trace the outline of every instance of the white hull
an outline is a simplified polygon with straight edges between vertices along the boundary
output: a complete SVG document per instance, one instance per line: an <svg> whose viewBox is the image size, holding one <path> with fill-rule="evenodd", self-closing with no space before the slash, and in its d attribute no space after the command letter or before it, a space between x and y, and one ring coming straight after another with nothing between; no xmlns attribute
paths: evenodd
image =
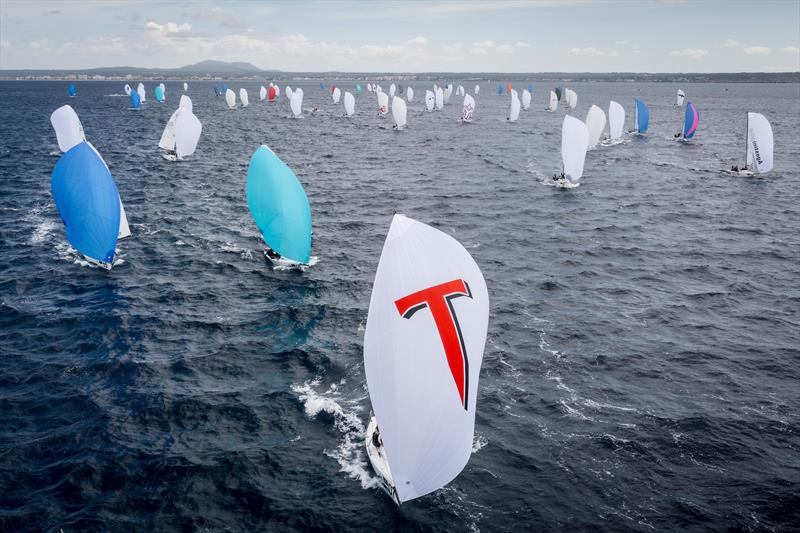
<svg viewBox="0 0 800 533"><path fill-rule="evenodd" d="M82 254L82 255L87 262L93 266L104 269L108 271L112 270L112 264L96 260Z"/></svg>
<svg viewBox="0 0 800 533"><path fill-rule="evenodd" d="M383 446L379 449L375 447L372 441L372 437L377 425L376 417L372 416L368 425L365 442L368 456L373 469L379 477L381 487L395 502L399 507L400 503L394 488L394 484L389 466L383 451Z"/></svg>
<svg viewBox="0 0 800 533"><path fill-rule="evenodd" d="M276 267L281 268L302 268L308 265L303 264L286 258L274 259L269 256L266 249L263 254L267 260Z"/></svg>
<svg viewBox="0 0 800 533"><path fill-rule="evenodd" d="M753 177L755 176L755 172L751 170L747 169L739 170L740 171L735 171L728 169L727 168L726 172L732 175L742 177Z"/></svg>
<svg viewBox="0 0 800 533"><path fill-rule="evenodd" d="M177 155L165 153L166 152L162 152L161 154L164 159L168 161L176 161L178 160Z"/></svg>

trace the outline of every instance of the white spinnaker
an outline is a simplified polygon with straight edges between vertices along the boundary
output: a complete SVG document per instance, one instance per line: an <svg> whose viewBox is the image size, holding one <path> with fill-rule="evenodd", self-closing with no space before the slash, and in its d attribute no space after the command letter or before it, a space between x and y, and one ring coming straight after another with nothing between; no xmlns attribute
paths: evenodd
<svg viewBox="0 0 800 533"><path fill-rule="evenodd" d="M184 82L183 85L183 91L187 91L188 89L188 83Z"/></svg>
<svg viewBox="0 0 800 533"><path fill-rule="evenodd" d="M478 95L480 90L480 86L477 84L475 85L474 94L477 95Z"/></svg>
<svg viewBox="0 0 800 533"><path fill-rule="evenodd" d="M453 89L453 88L452 84L448 84L443 93L444 100L444 104L449 104L450 99L452 95Z"/></svg>
<svg viewBox="0 0 800 533"><path fill-rule="evenodd" d="M285 95L288 100L291 101L292 95L293 94L292 89L291 87L287 85L285 89Z"/></svg>
<svg viewBox="0 0 800 533"><path fill-rule="evenodd" d="M677 90L676 101L676 105L678 106L682 106L684 102L685 97L685 93L681 90Z"/></svg>
<svg viewBox="0 0 800 533"><path fill-rule="evenodd" d="M176 121L178 116L184 109L180 107L175 110L169 119L162 133L159 143L159 147L165 150L175 150L176 128Z"/></svg>
<svg viewBox="0 0 800 533"><path fill-rule="evenodd" d="M294 116L297 117L301 116L302 112L303 91L301 88L297 88L292 94L290 104L291 109Z"/></svg>
<svg viewBox="0 0 800 533"><path fill-rule="evenodd" d="M432 90L426 90L425 99L426 108L428 112L432 112L434 110L435 102L435 96Z"/></svg>
<svg viewBox="0 0 800 533"><path fill-rule="evenodd" d="M344 106L346 115L349 117L353 115L355 110L355 99L353 95L347 90L344 94Z"/></svg>
<svg viewBox="0 0 800 533"><path fill-rule="evenodd" d="M260 88L259 93L259 100L262 101L266 99L267 97L267 88L262 85Z"/></svg>
<svg viewBox="0 0 800 533"><path fill-rule="evenodd" d="M175 149L179 159L192 155L195 151L202 131L202 125L199 120L190 110L179 108L180 112L175 122Z"/></svg>
<svg viewBox="0 0 800 533"><path fill-rule="evenodd" d="M463 96L465 95L465 91L463 86L461 85L459 85L457 89L457 95Z"/></svg>
<svg viewBox="0 0 800 533"><path fill-rule="evenodd" d="M516 90L512 89L511 94L511 101L509 115L508 119L510 122L514 122L518 119L520 112L521 104Z"/></svg>
<svg viewBox="0 0 800 533"><path fill-rule="evenodd" d="M747 167L752 169L754 167L760 173L769 172L773 167L773 158L774 140L771 125L764 115L750 112L747 120L748 124L747 131Z"/></svg>
<svg viewBox="0 0 800 533"><path fill-rule="evenodd" d="M129 84L125 84L124 89L126 95L129 97L132 91L132 90L131 86Z"/></svg>
<svg viewBox="0 0 800 533"><path fill-rule="evenodd" d="M438 87L436 91L435 100L436 108L437 110L441 110L443 108L444 104L444 92L442 88Z"/></svg>
<svg viewBox="0 0 800 533"><path fill-rule="evenodd" d="M462 113L462 121L467 122L472 122L474 118L475 104L474 98L471 95L467 94L464 97Z"/></svg>
<svg viewBox="0 0 800 533"><path fill-rule="evenodd" d="M389 97L392 98L395 96L396 92L396 85L393 83L392 83L389 88Z"/></svg>
<svg viewBox="0 0 800 533"><path fill-rule="evenodd" d="M576 182L581 178L583 174L585 158L588 147L589 131L586 125L578 119L570 115L566 115L562 124L562 144L561 148L562 156L562 162L565 176L569 181Z"/></svg>
<svg viewBox="0 0 800 533"><path fill-rule="evenodd" d="M146 101L146 93L144 85L140 82L137 87L137 92L140 98L140 102L143 103Z"/></svg>
<svg viewBox="0 0 800 533"><path fill-rule="evenodd" d="M236 105L236 96L234 92L234 91L229 88L226 91L225 96L226 102L229 108L233 109Z"/></svg>
<svg viewBox="0 0 800 533"><path fill-rule="evenodd" d="M242 107L247 107L249 104L249 99L247 90L244 88L240 88L239 96L242 103Z"/></svg>
<svg viewBox="0 0 800 533"><path fill-rule="evenodd" d="M551 90L550 93L548 110L553 111L557 110L558 104L558 100L557 96L555 92Z"/></svg>
<svg viewBox="0 0 800 533"><path fill-rule="evenodd" d="M160 83L159 86L161 88L162 92L163 99L166 100L166 88L164 83Z"/></svg>
<svg viewBox="0 0 800 533"><path fill-rule="evenodd" d="M387 94L381 91L377 92L378 106L378 113L380 116L384 116L388 114L389 110L388 105L389 107L389 98Z"/></svg>
<svg viewBox="0 0 800 533"><path fill-rule="evenodd" d="M608 117L610 138L613 140L621 138L625 120L625 112L623 106L614 101L611 101L609 107L609 112Z"/></svg>
<svg viewBox="0 0 800 533"><path fill-rule="evenodd" d="M414 93L414 92L413 88L409 86L406 91L406 98L409 104L413 101Z"/></svg>
<svg viewBox="0 0 800 533"><path fill-rule="evenodd" d="M401 129L405 128L407 121L407 107L406 103L402 98L395 96L392 100L392 115L397 129Z"/></svg>
<svg viewBox="0 0 800 533"><path fill-rule="evenodd" d="M179 101L179 108L181 108L188 109L190 112L193 111L193 104L190 98L186 95L181 95L181 97Z"/></svg>
<svg viewBox="0 0 800 533"><path fill-rule="evenodd" d="M569 108L574 109L577 105L577 94L574 90L568 89L566 90L567 96L567 101Z"/></svg>
<svg viewBox="0 0 800 533"><path fill-rule="evenodd" d="M598 143L604 131L606 123L606 115L604 111L596 105L592 105L587 114L586 121L586 125L589 131L589 137L588 144L589 148L594 148Z"/></svg>
<svg viewBox="0 0 800 533"><path fill-rule="evenodd" d="M280 87L278 85L274 85L275 90L275 94L276 98L280 97L281 93Z"/></svg>
<svg viewBox="0 0 800 533"><path fill-rule="evenodd" d="M372 405L399 500L404 502L440 489L455 478L467 464L472 451L478 382L488 326L489 302L485 281L476 263L460 243L441 231L401 215L395 215L384 245L374 281L364 339L364 367ZM460 333L459 361L452 361L455 367L452 371L430 307L418 306L401 315L399 308L401 299L445 284L463 287L458 291L434 300L438 318L445 312L449 326Z"/></svg>
<svg viewBox="0 0 800 533"><path fill-rule="evenodd" d="M522 94L521 105L522 103L522 108L526 110L529 109L531 102L531 93L526 89L524 89Z"/></svg>
<svg viewBox="0 0 800 533"><path fill-rule="evenodd" d="M332 99L334 104L338 104L340 100L341 96L341 90L337 87L336 86L332 92Z"/></svg>
<svg viewBox="0 0 800 533"><path fill-rule="evenodd" d="M50 118L51 124L55 131L59 148L62 152L66 152L78 144L86 140L83 128L80 120L73 108L69 105L64 105L53 112Z"/></svg>
<svg viewBox="0 0 800 533"><path fill-rule="evenodd" d="M131 233L127 218L125 211L124 206L119 195L119 190L118 192L118 196L120 208L120 222L118 230L118 239L129 237ZM108 165L100 154L97 150L91 143L87 141L87 144L103 162L108 170Z"/></svg>

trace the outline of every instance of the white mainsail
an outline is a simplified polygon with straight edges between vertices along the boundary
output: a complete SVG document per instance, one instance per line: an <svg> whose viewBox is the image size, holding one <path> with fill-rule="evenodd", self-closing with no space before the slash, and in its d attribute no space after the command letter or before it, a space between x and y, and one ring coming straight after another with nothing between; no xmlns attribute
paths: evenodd
<svg viewBox="0 0 800 533"><path fill-rule="evenodd" d="M300 117L302 113L303 92L302 88L298 88L293 92L291 94L290 107L295 118Z"/></svg>
<svg viewBox="0 0 800 533"><path fill-rule="evenodd" d="M526 88L524 91L523 89L521 104L522 102L522 108L526 110L529 109L531 102L531 94Z"/></svg>
<svg viewBox="0 0 800 533"><path fill-rule="evenodd" d="M259 93L259 100L262 101L266 99L267 97L267 88L262 85L260 88Z"/></svg>
<svg viewBox="0 0 800 533"><path fill-rule="evenodd" d="M478 95L480 90L480 86L477 84L476 83L474 90L474 94L477 95Z"/></svg>
<svg viewBox="0 0 800 533"><path fill-rule="evenodd" d="M488 325L489 299L485 281L479 268L465 248L448 234L401 215L395 215L383 247L373 286L364 338L364 367L372 405L398 501L405 502L440 489L458 476L468 462L472 452L478 384Z"/></svg>
<svg viewBox="0 0 800 533"><path fill-rule="evenodd" d="M397 129L405 129L407 122L407 107L406 102L401 98L396 96L392 98L392 105L391 109L393 118Z"/></svg>
<svg viewBox="0 0 800 533"><path fill-rule="evenodd" d="M140 102L143 103L146 101L146 93L144 85L140 82L137 87L137 92L140 98Z"/></svg>
<svg viewBox="0 0 800 533"><path fill-rule="evenodd" d="M684 102L685 97L685 93L681 90L680 89L677 91L676 102L676 106L682 106Z"/></svg>
<svg viewBox="0 0 800 533"><path fill-rule="evenodd" d="M621 138L625 120L625 112L623 106L614 101L610 101L608 117L610 138L614 140Z"/></svg>
<svg viewBox="0 0 800 533"><path fill-rule="evenodd" d="M562 144L561 148L563 169L566 179L571 182L575 182L579 181L583 174L585 158L588 147L589 131L586 125L578 119L570 115L566 115L562 124Z"/></svg>
<svg viewBox="0 0 800 533"><path fill-rule="evenodd" d="M55 110L50 116L51 124L55 131L59 148L62 152L66 152L76 145L86 140L83 128L80 120L73 108L69 105L64 105Z"/></svg>
<svg viewBox="0 0 800 533"><path fill-rule="evenodd" d="M444 91L443 96L444 100L444 104L449 104L450 99L452 95L453 90L453 86L452 84L448 84Z"/></svg>
<svg viewBox="0 0 800 533"><path fill-rule="evenodd" d="M512 89L511 94L511 101L509 115L508 119L510 122L514 122L519 118L521 104L516 90Z"/></svg>
<svg viewBox="0 0 800 533"><path fill-rule="evenodd" d="M444 92L442 88L438 87L436 90L435 100L436 108L437 110L441 110L443 108L444 104Z"/></svg>
<svg viewBox="0 0 800 533"><path fill-rule="evenodd" d="M432 90L426 90L425 99L426 108L428 112L432 112L434 110L435 102L435 96Z"/></svg>
<svg viewBox="0 0 800 533"><path fill-rule="evenodd" d="M345 112L348 117L352 116L354 114L355 106L355 99L353 95L347 90L344 94L344 104Z"/></svg>
<svg viewBox="0 0 800 533"><path fill-rule="evenodd" d="M589 132L589 137L588 144L589 148L594 148L599 142L605 128L606 122L606 115L604 111L596 105L592 105L587 114L586 121L586 125Z"/></svg>
<svg viewBox="0 0 800 533"><path fill-rule="evenodd" d="M570 109L574 109L577 105L577 94L574 90L568 89L566 89L567 103L567 104Z"/></svg>
<svg viewBox="0 0 800 533"><path fill-rule="evenodd" d="M189 109L179 108L180 112L175 123L175 148L178 159L182 159L193 154L196 150L202 130L202 124L196 116Z"/></svg>
<svg viewBox="0 0 800 533"><path fill-rule="evenodd" d="M190 110L188 111L193 111L193 104L190 98L186 95L181 95L181 97L179 101L179 108L184 108Z"/></svg>
<svg viewBox="0 0 800 533"><path fill-rule="evenodd" d="M236 96L234 92L234 91L229 88L226 91L225 96L226 102L229 108L231 109L235 108L236 104Z"/></svg>
<svg viewBox="0 0 800 533"><path fill-rule="evenodd" d="M131 86L129 84L125 84L124 89L126 95L129 97L132 91L132 90Z"/></svg>
<svg viewBox="0 0 800 533"><path fill-rule="evenodd" d="M292 89L291 87L287 85L285 89L285 95L287 99L291 101L292 95Z"/></svg>
<svg viewBox="0 0 800 533"><path fill-rule="evenodd" d="M189 83L185 82L183 84L183 90L184 92L188 90L188 84Z"/></svg>
<svg viewBox="0 0 800 533"><path fill-rule="evenodd" d="M768 172L773 169L773 155L774 143L773 132L770 123L763 114L749 112L747 115L747 168L761 173Z"/></svg>
<svg viewBox="0 0 800 533"><path fill-rule="evenodd" d="M340 100L341 96L341 90L337 87L335 87L332 92L332 99L334 104L338 104Z"/></svg>
<svg viewBox="0 0 800 533"><path fill-rule="evenodd" d="M467 94L464 97L462 113L462 117L461 118L463 122L472 122L474 118L475 104L474 98L471 95Z"/></svg>
<svg viewBox="0 0 800 533"><path fill-rule="evenodd" d="M396 92L396 85L393 83L392 83L389 88L389 97L392 98L395 96Z"/></svg>
<svg viewBox="0 0 800 533"><path fill-rule="evenodd" d="M247 90L244 88L240 88L239 96L242 103L242 107L247 107L249 104L249 99Z"/></svg>
<svg viewBox="0 0 800 533"><path fill-rule="evenodd" d="M558 104L558 100L557 96L555 92L551 90L550 92L549 101L549 105L547 109L547 110L552 112L557 110Z"/></svg>
<svg viewBox="0 0 800 533"><path fill-rule="evenodd" d="M409 86L406 91L406 98L409 103L413 102L414 92L413 88Z"/></svg>

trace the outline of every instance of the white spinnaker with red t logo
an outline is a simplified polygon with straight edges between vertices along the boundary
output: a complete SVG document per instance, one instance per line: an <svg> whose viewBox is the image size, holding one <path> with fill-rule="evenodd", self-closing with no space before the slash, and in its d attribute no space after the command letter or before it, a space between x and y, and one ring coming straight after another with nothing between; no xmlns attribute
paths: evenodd
<svg viewBox="0 0 800 533"><path fill-rule="evenodd" d="M478 266L462 245L447 234L402 215L395 215L385 242L375 277L364 339L365 372L372 404L399 501L407 501L440 489L455 478L468 462L472 450L478 381L488 326L489 301L486 284Z"/></svg>

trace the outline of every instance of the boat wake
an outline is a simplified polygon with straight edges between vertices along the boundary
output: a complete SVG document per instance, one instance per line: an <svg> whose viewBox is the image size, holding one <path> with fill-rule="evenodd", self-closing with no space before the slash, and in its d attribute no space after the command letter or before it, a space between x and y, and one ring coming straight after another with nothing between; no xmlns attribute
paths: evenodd
<svg viewBox="0 0 800 533"><path fill-rule="evenodd" d="M598 146L609 147L629 143L631 139L620 138L614 139L605 139L600 142Z"/></svg>
<svg viewBox="0 0 800 533"><path fill-rule="evenodd" d="M317 388L320 384L320 377L310 382L305 382L301 385L294 384L290 387L303 403L306 415L310 418L314 418L319 414L324 412L333 418L334 426L342 435L342 439L334 450L325 449L322 453L338 462L341 471L351 478L359 481L363 489L370 489L379 487L379 480L372 476L367 460L364 443L366 434L366 428L360 417L361 405L366 396L354 399L343 398L337 384L332 384L326 392L318 392Z"/></svg>

